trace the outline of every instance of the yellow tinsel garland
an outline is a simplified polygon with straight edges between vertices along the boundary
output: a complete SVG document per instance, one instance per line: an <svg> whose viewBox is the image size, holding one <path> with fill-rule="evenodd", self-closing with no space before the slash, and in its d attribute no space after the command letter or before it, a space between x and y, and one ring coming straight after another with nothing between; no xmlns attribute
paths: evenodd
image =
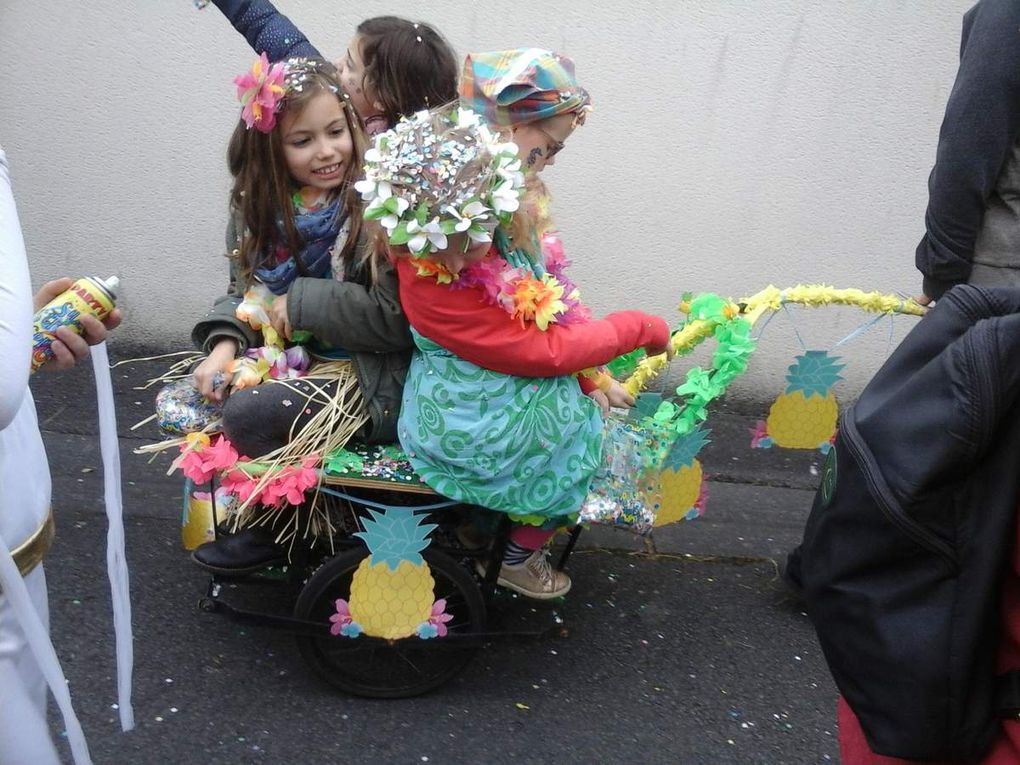
<svg viewBox="0 0 1020 765"><path fill-rule="evenodd" d="M832 305L854 306L870 312L892 314L897 313L918 316L924 315L926 309L911 299L878 292L867 292L856 288L839 289L824 285L797 285L783 290L770 285L757 293L737 302L741 309L741 315L752 325L767 312L780 310L784 304L796 304L812 307ZM677 354L687 352L712 335L716 328L716 322L708 320L693 320L671 338L673 351ZM643 359L623 385L631 395L636 395L669 364L665 353L660 355Z"/></svg>

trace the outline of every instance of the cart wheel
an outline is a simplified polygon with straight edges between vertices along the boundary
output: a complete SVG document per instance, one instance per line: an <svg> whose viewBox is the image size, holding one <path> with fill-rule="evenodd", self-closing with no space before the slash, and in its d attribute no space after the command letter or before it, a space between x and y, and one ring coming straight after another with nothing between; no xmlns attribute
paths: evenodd
<svg viewBox="0 0 1020 765"><path fill-rule="evenodd" d="M415 636L389 641L364 636L355 638L331 635L329 617L336 613L336 599L349 600L353 574L369 552L365 547L343 552L325 564L310 578L301 591L295 606L294 617L322 624L322 636L301 635L297 638L300 651L307 663L329 683L349 693L373 698L401 698L423 694L447 682L466 666L479 648L479 643L453 641L445 643L443 636L425 640ZM449 636L463 636L482 632L486 629L485 604L476 580L465 568L452 558L438 551L426 550L422 554L430 569L434 582L435 599L446 599L446 612L454 617L446 625Z"/></svg>

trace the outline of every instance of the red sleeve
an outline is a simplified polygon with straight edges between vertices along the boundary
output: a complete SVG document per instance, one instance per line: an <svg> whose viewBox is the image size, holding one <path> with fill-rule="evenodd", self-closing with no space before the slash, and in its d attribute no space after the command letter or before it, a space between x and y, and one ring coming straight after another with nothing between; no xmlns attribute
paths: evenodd
<svg viewBox="0 0 1020 765"><path fill-rule="evenodd" d="M419 333L460 357L477 365L501 373L526 377L551 377L571 374L589 367L604 365L619 355L643 346L657 352L664 348L669 338L669 326L660 318L637 311L625 311L611 314L604 319L569 325L551 324L544 332L531 323L523 324L513 319L500 307L485 303L478 290L450 288L429 278L418 277L415 267L405 258L397 258L401 303L410 323Z"/></svg>
<svg viewBox="0 0 1020 765"><path fill-rule="evenodd" d="M581 374L577 377L580 388L585 395L589 395L596 390L598 390L598 386L595 380L583 374Z"/></svg>

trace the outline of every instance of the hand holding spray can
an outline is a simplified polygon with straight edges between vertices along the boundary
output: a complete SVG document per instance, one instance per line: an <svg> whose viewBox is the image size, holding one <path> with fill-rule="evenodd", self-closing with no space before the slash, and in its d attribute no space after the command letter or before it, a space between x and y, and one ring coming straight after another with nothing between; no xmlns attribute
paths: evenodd
<svg viewBox="0 0 1020 765"><path fill-rule="evenodd" d="M90 276L79 279L67 290L49 302L35 314L31 371L35 371L44 364L54 358L52 345L57 329L66 325L79 336L85 334L81 319L82 314L89 314L102 321L114 310L119 280L115 275L103 280Z"/></svg>

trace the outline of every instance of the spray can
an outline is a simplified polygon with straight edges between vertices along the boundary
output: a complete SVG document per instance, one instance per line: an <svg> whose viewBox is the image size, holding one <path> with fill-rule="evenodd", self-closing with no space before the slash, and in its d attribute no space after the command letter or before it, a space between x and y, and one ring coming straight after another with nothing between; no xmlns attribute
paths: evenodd
<svg viewBox="0 0 1020 765"><path fill-rule="evenodd" d="M58 327L67 326L81 336L85 332L80 319L83 314L90 314L100 320L105 319L114 309L119 280L115 275L103 280L93 277L85 277L77 280L70 288L53 299L36 313L34 322L33 349L31 368L32 373L55 356L51 347Z"/></svg>

